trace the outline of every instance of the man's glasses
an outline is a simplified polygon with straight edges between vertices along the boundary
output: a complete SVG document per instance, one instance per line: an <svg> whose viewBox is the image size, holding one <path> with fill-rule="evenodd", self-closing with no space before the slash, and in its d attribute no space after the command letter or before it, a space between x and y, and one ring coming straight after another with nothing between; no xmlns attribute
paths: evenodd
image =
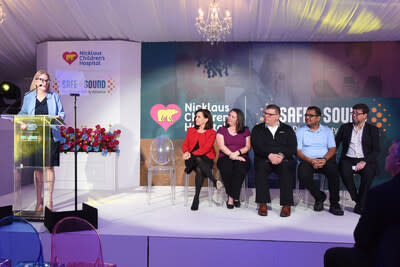
<svg viewBox="0 0 400 267"><path fill-rule="evenodd" d="M362 113L352 112L352 115L359 116L364 114L366 113Z"/></svg>
<svg viewBox="0 0 400 267"><path fill-rule="evenodd" d="M316 117L320 115L312 114L305 114L305 117Z"/></svg>
<svg viewBox="0 0 400 267"><path fill-rule="evenodd" d="M264 112L263 111L263 115L266 116L271 116L278 115L280 114L275 114Z"/></svg>
<svg viewBox="0 0 400 267"><path fill-rule="evenodd" d="M52 81L48 79L49 80L46 80L42 78L38 78L35 80L38 80L42 82L43 83L49 83Z"/></svg>

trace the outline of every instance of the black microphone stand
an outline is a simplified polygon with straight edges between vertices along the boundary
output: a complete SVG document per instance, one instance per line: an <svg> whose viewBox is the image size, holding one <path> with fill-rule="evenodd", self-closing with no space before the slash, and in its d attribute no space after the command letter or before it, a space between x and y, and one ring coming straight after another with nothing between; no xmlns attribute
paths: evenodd
<svg viewBox="0 0 400 267"><path fill-rule="evenodd" d="M74 163L75 183L75 211L79 210L78 209L77 204L78 206L77 186L78 187L77 160L78 151L77 148L77 106L76 104L77 96L81 96L80 95L79 93L72 93L69 95L74 97Z"/></svg>
<svg viewBox="0 0 400 267"><path fill-rule="evenodd" d="M98 212L97 208L91 206L85 203L82 203L82 210L78 210L78 179L77 158L78 154L77 145L77 106L76 104L77 100L77 96L81 95L78 93L72 93L69 95L74 97L74 128L75 126L74 133L75 136L74 141L74 146L75 148L74 153L75 189L75 210L71 211L66 211L54 212L50 210L46 207L45 212L45 219L44 224L51 233L53 229L57 222L64 218L72 216L81 218L86 220L90 223L97 229L98 225Z"/></svg>

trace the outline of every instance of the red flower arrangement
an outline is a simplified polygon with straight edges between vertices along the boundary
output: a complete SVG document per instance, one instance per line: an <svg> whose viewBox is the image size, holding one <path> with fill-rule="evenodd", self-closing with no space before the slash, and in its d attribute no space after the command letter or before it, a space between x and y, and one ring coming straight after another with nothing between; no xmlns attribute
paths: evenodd
<svg viewBox="0 0 400 267"><path fill-rule="evenodd" d="M119 155L119 141L118 139L121 133L119 129L112 131L111 130L107 131L99 125L96 125L94 129L84 127L80 129L78 128L76 129L77 135L77 152L100 152L104 155L107 155L108 153L115 152ZM75 138L74 128L61 126L60 131L62 139L60 143L60 151L65 153L68 152L74 152Z"/></svg>

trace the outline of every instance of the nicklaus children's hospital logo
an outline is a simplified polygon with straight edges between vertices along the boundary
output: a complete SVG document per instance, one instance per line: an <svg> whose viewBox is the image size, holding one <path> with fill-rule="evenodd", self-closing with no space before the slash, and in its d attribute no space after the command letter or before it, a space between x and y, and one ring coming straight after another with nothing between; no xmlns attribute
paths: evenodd
<svg viewBox="0 0 400 267"><path fill-rule="evenodd" d="M62 59L70 65L78 59L78 62L80 66L84 66L88 67L95 66L99 66L103 63L105 62L106 58L103 51L97 50L90 50L80 49L79 52L71 51L65 51L62 55Z"/></svg>
<svg viewBox="0 0 400 267"><path fill-rule="evenodd" d="M74 52L69 52L67 51L62 54L63 59L70 65L78 58L78 54L77 53L73 51Z"/></svg>
<svg viewBox="0 0 400 267"><path fill-rule="evenodd" d="M156 104L151 108L150 113L151 116L154 121L162 127L165 131L174 124L178 121L182 113L180 107L174 104L170 104L165 107L164 105L160 104Z"/></svg>

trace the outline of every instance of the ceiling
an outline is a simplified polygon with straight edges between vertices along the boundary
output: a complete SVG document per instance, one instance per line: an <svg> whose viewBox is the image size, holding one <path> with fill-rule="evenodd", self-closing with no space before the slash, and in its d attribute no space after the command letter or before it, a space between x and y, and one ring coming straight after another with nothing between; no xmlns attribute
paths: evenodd
<svg viewBox="0 0 400 267"><path fill-rule="evenodd" d="M47 41L66 40L126 40L142 42L167 42L202 41L194 26L195 19L198 14L198 8L202 8L206 14L210 0L0 0L6 15L4 23L0 25L0 80L29 80L35 70L35 60L36 44ZM233 22L233 31L226 41L244 42L248 41L263 42L308 42L331 41L400 41L400 0L394 0L217 0L222 11L227 8L231 11Z"/></svg>

